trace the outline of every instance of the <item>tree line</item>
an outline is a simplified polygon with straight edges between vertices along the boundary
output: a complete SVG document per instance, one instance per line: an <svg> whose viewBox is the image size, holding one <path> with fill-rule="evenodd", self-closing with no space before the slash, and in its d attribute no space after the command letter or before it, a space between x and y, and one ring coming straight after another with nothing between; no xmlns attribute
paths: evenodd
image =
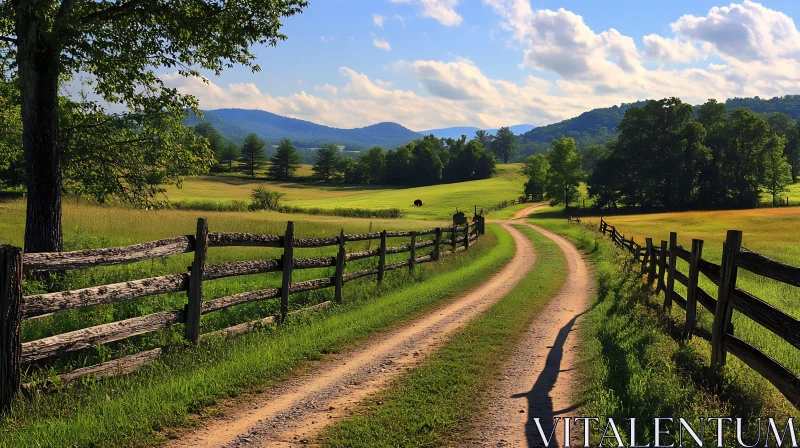
<svg viewBox="0 0 800 448"><path fill-rule="evenodd" d="M312 169L312 181L328 183L386 185L427 185L489 178L495 171L497 161L493 153L484 149L479 137L487 138L484 132L468 142L466 135L459 139L439 139L431 135L387 151L377 146L359 154L358 158L345 156L336 144L327 144L317 149ZM268 179L282 181L291 180L300 164L300 158L297 149L289 139L283 139L268 160L265 149L267 143L255 134L248 134L240 148L229 142L225 144L213 127L204 123L197 132L209 135L210 148L219 150L214 154L217 162L232 168L234 159L239 162L238 168L254 178L256 171L266 166Z"/></svg>
<svg viewBox="0 0 800 448"><path fill-rule="evenodd" d="M742 107L728 111L725 104L710 100L696 109L677 98L667 98L628 109L618 127L618 138L603 145L595 145L578 150L574 139L565 137L555 141L546 154L530 156L526 161L525 171L528 176L525 191L540 199L546 198L557 204L569 204L577 200L579 183L585 179L589 195L600 208L632 207L659 208L675 210L755 207L763 193L771 194L774 203L800 173L800 119L795 121L785 113L758 114Z"/></svg>

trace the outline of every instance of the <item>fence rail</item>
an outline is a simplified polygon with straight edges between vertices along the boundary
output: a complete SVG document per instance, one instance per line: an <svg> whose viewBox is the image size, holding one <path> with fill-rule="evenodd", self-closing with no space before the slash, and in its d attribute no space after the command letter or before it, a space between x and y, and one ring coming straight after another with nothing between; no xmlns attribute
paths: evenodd
<svg viewBox="0 0 800 448"><path fill-rule="evenodd" d="M443 257L465 250L484 232L485 218L477 213L472 222L459 226L411 231L387 231L345 235L343 230L338 236L318 238L295 238L293 222L288 222L285 235L208 232L207 220L198 218L196 234L176 237L122 247L82 250L66 252L24 254L18 247L0 246L0 412L8 409L20 389L21 368L23 364L82 350L185 323L185 337L191 344L212 334L229 335L243 333L259 325L281 322L290 314L316 310L341 301L343 284L364 277L376 275L380 284L386 272L407 267L412 273L417 265L436 261ZM95 267L117 265L193 252L195 259L186 272L73 290L22 296L23 272L80 270ZM185 308L158 312L60 334L24 343L20 343L20 325L22 321L82 308L162 294L184 292L188 294ZM247 322L204 335L199 334L201 315L250 302L280 298L280 313L254 322ZM203 301L203 282L215 279L281 271L281 286L240 293ZM161 349L155 349L59 375L61 384L70 384L86 374L102 376L130 372L161 355ZM280 259L238 261L206 264L207 248L249 246L283 248ZM333 300L289 313L289 295L330 287L335 288ZM326 268L335 267L334 276L292 283L292 272L296 270ZM294 249L339 246L337 256L310 258L294 257ZM377 267L345 273L347 261L378 258ZM346 242L380 240L378 249L347 253ZM386 241L391 238L410 238L410 244L389 247ZM387 255L409 253L408 259L386 264ZM433 247L432 254L419 256L417 249ZM434 239L417 239L432 234ZM449 232L449 239L441 238Z"/></svg>
<svg viewBox="0 0 800 448"><path fill-rule="evenodd" d="M761 350L735 336L732 321L732 314L734 310L751 319L793 346L800 349L800 320L773 306L752 294L736 287L738 268L787 284L800 287L800 267L790 266L747 249L741 246L742 231L729 230L723 246L722 264L718 265L702 258L703 240L693 239L691 252L677 245L677 232L670 233L670 242L661 241L661 248L654 247L649 237L645 248L634 242L633 237L628 240L601 217L599 231L604 235L609 235L614 243L632 253L635 261L641 263L643 273L647 272L647 284L652 285L658 279L657 290L665 293L664 309L669 309L674 302L686 310L686 321L682 336L688 340L694 335L708 340L712 346L711 364L715 369L725 366L727 353L731 353L772 383L796 408L800 409L800 377ZM711 334L696 326L696 306L697 302L714 315ZM718 287L717 300L697 285L700 272ZM677 270L675 258L680 258L689 263L689 271L686 275ZM683 298L673 290L674 280L687 287L687 297ZM668 274L668 282L663 282L664 276Z"/></svg>

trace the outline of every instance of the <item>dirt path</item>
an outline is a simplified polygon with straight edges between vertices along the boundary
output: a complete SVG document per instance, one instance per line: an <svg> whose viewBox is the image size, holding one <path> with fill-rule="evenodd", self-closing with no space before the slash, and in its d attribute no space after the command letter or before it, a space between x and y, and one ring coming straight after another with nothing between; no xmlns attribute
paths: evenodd
<svg viewBox="0 0 800 448"><path fill-rule="evenodd" d="M352 408L385 385L391 379L422 362L428 354L433 352L453 333L507 294L532 267L535 257L530 241L506 223L501 223L502 227L513 236L516 246L515 256L508 264L481 286L429 314L398 329L372 339L353 350L330 357L308 372L286 381L258 398L242 405L226 418L206 421L205 427L171 443L172 447L190 447L299 446L307 444L323 428L337 419L350 415ZM535 205L525 210L525 215L534 209Z"/></svg>
<svg viewBox="0 0 800 448"><path fill-rule="evenodd" d="M580 316L588 309L589 301L593 293L593 283L589 269L578 250L565 238L536 226L527 224L555 242L566 256L568 269L566 282L556 297L541 311L540 316L531 326L506 365L500 378L484 397L489 407L479 418L474 420L476 426L464 446L523 447L545 446L533 419L539 416L546 438L551 436L553 417L569 416L576 397L572 394L575 378L577 336L575 330L580 323ZM562 444L552 441L549 446L564 446L563 423L557 426L554 438ZM579 426L571 431L573 442L583 428Z"/></svg>

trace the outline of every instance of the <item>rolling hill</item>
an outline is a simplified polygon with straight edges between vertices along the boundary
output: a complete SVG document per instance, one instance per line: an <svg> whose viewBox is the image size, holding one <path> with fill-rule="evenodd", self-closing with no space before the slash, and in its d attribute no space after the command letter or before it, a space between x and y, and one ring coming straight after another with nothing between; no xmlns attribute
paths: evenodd
<svg viewBox="0 0 800 448"><path fill-rule="evenodd" d="M247 134L252 132L275 144L283 138L290 138L297 147L318 147L324 144L333 143L352 149L366 149L373 146L381 146L388 150L422 137L422 135L395 123L385 122L361 128L345 129L334 128L302 120L286 117L260 110L230 109L203 111L205 119L226 137L238 142L242 141ZM186 120L187 125L193 125L201 120L197 116Z"/></svg>
<svg viewBox="0 0 800 448"><path fill-rule="evenodd" d="M602 144L616 137L617 133L616 128L624 116L625 112L632 107L644 105L646 100L633 103L625 103L621 105L591 110L571 119L536 128L522 134L520 138L522 145L521 155L525 157L531 154L544 152L551 146L551 142L564 136L574 138L580 148L594 144ZM729 111L736 108L746 108L758 113L773 113L778 112L787 114L796 120L800 114L800 95L788 95L783 97L775 97L771 99L753 98L733 98L726 100L725 104Z"/></svg>

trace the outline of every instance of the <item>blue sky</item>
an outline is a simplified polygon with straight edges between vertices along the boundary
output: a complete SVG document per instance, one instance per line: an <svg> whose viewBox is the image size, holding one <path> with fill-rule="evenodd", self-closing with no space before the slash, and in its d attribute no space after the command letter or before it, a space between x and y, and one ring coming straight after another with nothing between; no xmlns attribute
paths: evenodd
<svg viewBox="0 0 800 448"><path fill-rule="evenodd" d="M394 121L416 130L447 126L494 127L522 123L541 125L577 115L585 110L653 97L676 96L693 103L736 96L774 96L800 92L800 33L793 19L800 16L800 2L785 0L731 3L707 0L651 2L632 1L442 0L312 0L304 13L285 20L283 31L289 38L275 47L255 47L261 72L253 73L244 66L226 70L219 78L207 74L210 85L164 72L166 82L198 97L202 108L238 107L260 109L338 127L359 127L382 121Z"/></svg>

